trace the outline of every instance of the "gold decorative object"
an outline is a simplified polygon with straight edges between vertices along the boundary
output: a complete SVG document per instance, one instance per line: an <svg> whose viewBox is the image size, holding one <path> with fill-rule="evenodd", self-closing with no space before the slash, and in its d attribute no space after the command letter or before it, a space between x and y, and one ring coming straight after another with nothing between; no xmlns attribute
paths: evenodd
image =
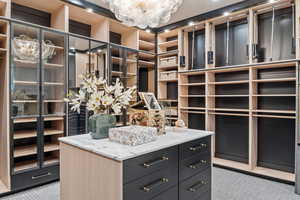
<svg viewBox="0 0 300 200"><path fill-rule="evenodd" d="M32 61L37 61L39 58L39 52L40 48L38 39L33 39L28 36L24 35L20 35L20 36L14 38L12 43L13 47L13 51L17 58L21 60ZM44 40L46 41L42 41L42 58L46 60L50 59L56 54L55 50L54 45L50 40Z"/></svg>

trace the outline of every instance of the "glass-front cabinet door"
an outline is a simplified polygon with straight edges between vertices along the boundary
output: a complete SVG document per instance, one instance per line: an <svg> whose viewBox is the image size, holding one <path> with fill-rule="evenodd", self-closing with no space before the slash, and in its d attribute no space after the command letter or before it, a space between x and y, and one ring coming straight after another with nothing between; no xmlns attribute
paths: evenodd
<svg viewBox="0 0 300 200"><path fill-rule="evenodd" d="M56 164L59 162L59 145L58 138L64 136L65 130L65 117L66 109L64 99L66 92L66 72L65 63L66 65L65 46L66 36L60 33L47 31L42 31L42 52L41 57L42 63L41 67L42 71L42 79L41 83L42 93L41 97L42 113L42 134L43 138L42 143L42 166Z"/></svg>
<svg viewBox="0 0 300 200"><path fill-rule="evenodd" d="M138 55L137 51L129 49L119 46L115 45L111 45L110 48L110 80L113 85L118 78L123 84L127 89L129 87L137 86L138 60ZM123 113L124 114L116 115L118 126L122 126L127 124L129 118L127 114ZM136 93L133 101L137 101L137 93Z"/></svg>
<svg viewBox="0 0 300 200"><path fill-rule="evenodd" d="M12 23L11 28L12 41L11 56L11 76L10 80L11 86L11 126L12 124L11 138L13 142L12 157L13 174L26 170L39 167L39 159L38 152L39 140L38 140L40 132L39 133L40 95L40 72L39 47L40 33L39 29L34 28L18 24Z"/></svg>

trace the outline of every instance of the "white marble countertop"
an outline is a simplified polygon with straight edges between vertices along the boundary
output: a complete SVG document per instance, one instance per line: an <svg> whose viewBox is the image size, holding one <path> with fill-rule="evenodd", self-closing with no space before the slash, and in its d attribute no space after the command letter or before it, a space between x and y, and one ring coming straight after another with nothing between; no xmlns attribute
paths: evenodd
<svg viewBox="0 0 300 200"><path fill-rule="evenodd" d="M109 139L93 140L89 134L59 138L59 141L100 155L118 161L122 161L159 150L177 145L187 142L202 138L208 136L215 134L209 131L203 131L191 129L176 128L176 132L174 128L169 127L166 129L167 135L159 136L157 140L149 143L136 146L131 146L123 145L118 143L112 142Z"/></svg>

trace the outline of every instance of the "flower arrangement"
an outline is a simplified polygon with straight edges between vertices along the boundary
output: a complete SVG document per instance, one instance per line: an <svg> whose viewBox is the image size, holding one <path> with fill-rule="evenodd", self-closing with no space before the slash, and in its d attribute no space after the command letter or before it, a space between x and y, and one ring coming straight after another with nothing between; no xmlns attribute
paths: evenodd
<svg viewBox="0 0 300 200"><path fill-rule="evenodd" d="M81 76L82 80L82 85L78 93L72 92L68 93L68 98L65 99L71 106L71 110L80 113L80 107L83 103L87 105L87 109L94 112L94 114L102 114L100 113L107 114L111 112L116 114L120 114L123 109L127 108L130 104L130 102L133 98L133 96L136 91L136 87L126 89L120 81L121 80L117 79L115 85L108 85L107 81L102 78L97 78L95 74L86 74Z"/></svg>

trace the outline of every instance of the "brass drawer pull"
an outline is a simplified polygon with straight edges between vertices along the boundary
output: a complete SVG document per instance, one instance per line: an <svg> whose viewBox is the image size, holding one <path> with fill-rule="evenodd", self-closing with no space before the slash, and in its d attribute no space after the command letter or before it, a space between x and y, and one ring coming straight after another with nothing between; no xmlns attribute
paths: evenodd
<svg viewBox="0 0 300 200"><path fill-rule="evenodd" d="M207 144L203 143L198 146L190 147L189 150L192 151L198 151L202 149L202 148L206 148L207 146Z"/></svg>
<svg viewBox="0 0 300 200"><path fill-rule="evenodd" d="M163 179L159 179L159 180L152 183L146 186L142 187L142 190L145 192L149 192L151 191L156 187L160 186L165 183L169 182L170 181L166 178L161 178Z"/></svg>
<svg viewBox="0 0 300 200"><path fill-rule="evenodd" d="M32 176L32 180L33 180L45 177L53 175L49 172L48 173L35 176Z"/></svg>
<svg viewBox="0 0 300 200"><path fill-rule="evenodd" d="M169 159L170 158L164 156L162 157L149 162L144 163L143 165L145 168L149 168L160 163L164 161L168 161Z"/></svg>
<svg viewBox="0 0 300 200"><path fill-rule="evenodd" d="M193 192L195 192L201 188L203 186L208 184L204 181L199 181L199 182L189 188L188 191Z"/></svg>
<svg viewBox="0 0 300 200"><path fill-rule="evenodd" d="M207 161L206 160L202 160L198 162L193 164L189 165L189 168L193 169L197 169L202 165L208 164L207 163Z"/></svg>

